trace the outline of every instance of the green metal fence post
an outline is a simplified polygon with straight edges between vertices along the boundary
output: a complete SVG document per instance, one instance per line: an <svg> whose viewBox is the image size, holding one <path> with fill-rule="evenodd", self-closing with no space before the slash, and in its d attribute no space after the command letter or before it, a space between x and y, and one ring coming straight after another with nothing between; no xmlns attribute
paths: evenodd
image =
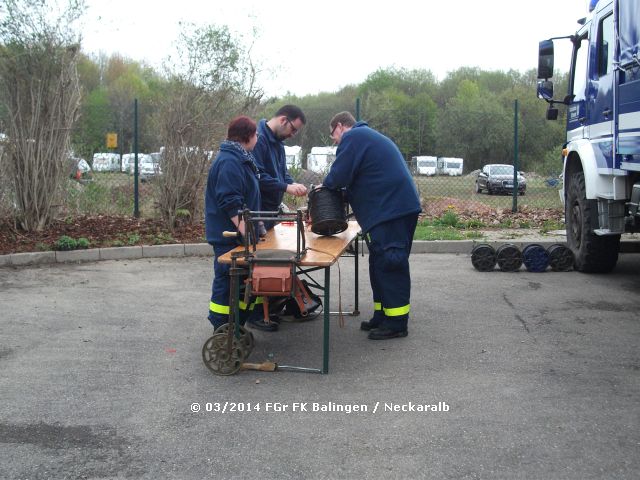
<svg viewBox="0 0 640 480"><path fill-rule="evenodd" d="M356 98L356 121L360 121L360 97Z"/></svg>
<svg viewBox="0 0 640 480"><path fill-rule="evenodd" d="M140 216L139 207L139 192L138 183L139 179L138 160L138 100L134 98L134 217L138 218Z"/></svg>
<svg viewBox="0 0 640 480"><path fill-rule="evenodd" d="M518 145L518 101L519 100L515 99L514 106L514 159L513 190L513 194L512 211L513 213L517 212L517 203L519 187L518 184L518 168L519 170L518 153L519 148Z"/></svg>

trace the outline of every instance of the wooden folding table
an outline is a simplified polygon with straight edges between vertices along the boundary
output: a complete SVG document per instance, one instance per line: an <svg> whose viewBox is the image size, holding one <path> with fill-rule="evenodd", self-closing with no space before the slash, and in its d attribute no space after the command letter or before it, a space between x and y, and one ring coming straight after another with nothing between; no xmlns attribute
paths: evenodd
<svg viewBox="0 0 640 480"><path fill-rule="evenodd" d="M346 231L330 236L320 236L308 230L305 231L306 253L296 265L296 270L304 275L314 271L324 269L324 286L320 287L324 292L323 309L324 326L323 341L323 362L322 369L300 368L302 370L326 374L329 367L329 346L330 314L339 312L330 312L330 269L338 260L342 256L351 256L345 254L350 244L354 243L353 254L355 262L354 310L346 314L358 315L358 236L361 230L357 222L351 220ZM265 239L257 244L257 250L282 250L295 252L297 244L297 231L295 223L284 222L277 225L267 233ZM235 249L223 255L217 260L221 263L232 264L232 255L243 251L244 247L240 246ZM237 265L247 265L242 257L236 257Z"/></svg>

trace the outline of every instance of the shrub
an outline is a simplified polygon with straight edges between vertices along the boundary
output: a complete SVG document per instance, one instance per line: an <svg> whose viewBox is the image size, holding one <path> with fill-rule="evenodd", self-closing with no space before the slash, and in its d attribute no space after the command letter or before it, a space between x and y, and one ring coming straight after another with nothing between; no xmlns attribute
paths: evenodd
<svg viewBox="0 0 640 480"><path fill-rule="evenodd" d="M87 238L81 237L79 239L78 237L76 244L76 248L81 249L85 249L89 248L90 244L89 240Z"/></svg>
<svg viewBox="0 0 640 480"><path fill-rule="evenodd" d="M76 239L67 235L63 235L55 242L54 246L54 250L63 251L67 251L77 249L85 249L89 247L90 243L88 239L83 237Z"/></svg>
<svg viewBox="0 0 640 480"><path fill-rule="evenodd" d="M54 245L54 249L60 251L65 251L72 250L77 248L77 242L74 238L64 235L56 241Z"/></svg>

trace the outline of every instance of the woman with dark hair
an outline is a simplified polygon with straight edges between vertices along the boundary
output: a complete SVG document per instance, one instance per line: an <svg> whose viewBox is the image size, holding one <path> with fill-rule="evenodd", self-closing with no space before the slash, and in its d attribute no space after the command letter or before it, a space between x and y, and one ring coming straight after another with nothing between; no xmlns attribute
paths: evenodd
<svg viewBox="0 0 640 480"><path fill-rule="evenodd" d="M256 124L250 117L240 116L231 121L228 127L227 140L223 141L216 157L209 171L205 196L205 230L207 242L213 246L214 256L214 276L208 318L215 329L228 322L229 308L230 277L229 273L230 265L218 263L218 258L240 244L238 237L223 237L223 231L238 231L241 235L245 235L245 226L237 211L247 208L255 211L260 210L261 200L258 180L259 176L252 151L257 141ZM241 302L241 319L243 324L250 307Z"/></svg>

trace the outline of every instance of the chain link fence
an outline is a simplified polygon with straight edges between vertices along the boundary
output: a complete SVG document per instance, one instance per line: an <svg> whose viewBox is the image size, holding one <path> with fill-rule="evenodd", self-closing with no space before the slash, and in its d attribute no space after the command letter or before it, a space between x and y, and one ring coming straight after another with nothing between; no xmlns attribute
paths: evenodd
<svg viewBox="0 0 640 480"><path fill-rule="evenodd" d="M484 188L479 194L477 184L478 175L483 165L497 163L513 163L506 161L498 161L488 155L485 162L476 158L470 161L462 157L440 157L427 155L428 145L421 141L411 142L418 150L404 152L398 132L380 120L381 115L374 112L369 124L398 143L419 191L426 211L436 214L450 206L460 210L489 209L510 210L514 207L528 211L539 209L562 209L559 193L561 182L557 174L562 168L559 154L553 172L541 162L524 162L535 167L520 171L526 182L524 194L514 199L509 192L490 194ZM133 216L135 203L134 148L134 128L122 124L109 129L119 134L117 148L107 149L105 144L90 146L72 155L67 185L59 209L63 215L112 215ZM295 180L308 186L321 183L335 157L335 148L329 139L329 120L340 110L354 110L352 105L305 109L307 124L301 133L287 141L287 145L300 147L295 154L288 156L289 170ZM158 193L153 180L162 174L160 158L162 147L142 104L138 138L138 202L140 215L144 217L157 217ZM0 175L0 203L4 202L5 212L11 209L9 179ZM284 203L293 208L306 204L306 199L287 196ZM465 141L474 141L463 136L458 140L458 152ZM405 123L411 133L412 120L408 114ZM207 152L211 159L215 158L215 152ZM541 165L538 172L534 165Z"/></svg>
<svg viewBox="0 0 640 480"><path fill-rule="evenodd" d="M513 178L499 178L500 188L492 191L482 187L483 183L478 184L479 169L471 171L457 171L449 173L445 167L435 165L445 165L446 160L435 157L431 160L424 160L419 157L408 161L407 164L422 198L427 204L435 202L440 203L448 202L453 205L483 206L495 209L511 209L515 204L516 208L526 207L530 209L555 209L562 210L560 191L561 183L558 177L541 174L534 171L526 172L520 171L520 187L524 190L514 198L512 192ZM419 170L426 170L426 166L420 169L417 165L421 163L434 163L433 171L421 174Z"/></svg>

